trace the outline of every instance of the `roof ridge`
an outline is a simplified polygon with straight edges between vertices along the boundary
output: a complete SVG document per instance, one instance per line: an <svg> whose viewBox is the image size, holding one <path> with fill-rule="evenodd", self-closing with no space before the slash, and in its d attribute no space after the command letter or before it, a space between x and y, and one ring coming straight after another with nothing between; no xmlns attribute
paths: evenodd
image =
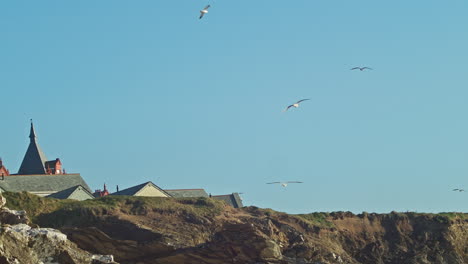
<svg viewBox="0 0 468 264"><path fill-rule="evenodd" d="M205 190L202 188L198 188L196 189L163 189L166 191L170 191L185 190Z"/></svg>

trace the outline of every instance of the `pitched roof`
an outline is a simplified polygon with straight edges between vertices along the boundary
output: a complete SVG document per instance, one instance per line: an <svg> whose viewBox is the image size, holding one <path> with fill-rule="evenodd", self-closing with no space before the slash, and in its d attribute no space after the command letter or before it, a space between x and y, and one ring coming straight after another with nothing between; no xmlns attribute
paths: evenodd
<svg viewBox="0 0 468 264"><path fill-rule="evenodd" d="M28 148L24 157L22 163L18 172L18 174L24 175L37 174L46 174L45 163L47 159L45 155L39 146L36 139L37 138L35 132L34 127L31 121L30 136L29 134L30 142Z"/></svg>
<svg viewBox="0 0 468 264"><path fill-rule="evenodd" d="M189 197L209 197L209 196L204 189L174 189L170 190L166 189L163 191L165 191L171 195L171 196L176 198Z"/></svg>
<svg viewBox="0 0 468 264"><path fill-rule="evenodd" d="M93 199L94 197L86 188L81 185L77 185L72 187L52 194L47 196L48 197L59 199L76 199L80 196L79 200L89 199Z"/></svg>
<svg viewBox="0 0 468 264"><path fill-rule="evenodd" d="M242 201L239 195L239 193L231 193L233 194L223 195L216 195L212 196L212 198L225 201L228 205L230 205L235 208L238 208L243 207Z"/></svg>
<svg viewBox="0 0 468 264"><path fill-rule="evenodd" d="M157 189L168 196L168 197L172 197L171 195L164 190L159 187L150 181L147 182L139 185L138 185L122 190L118 192L112 193L110 194L113 195L125 195L132 196L136 194L148 185L153 187Z"/></svg>
<svg viewBox="0 0 468 264"><path fill-rule="evenodd" d="M90 188L83 179L80 174L57 174L53 175L14 175L6 176L2 181L0 177L0 188L6 191L14 192L18 192L25 191L35 193L53 193L57 192L79 185L83 186L87 191L91 192Z"/></svg>

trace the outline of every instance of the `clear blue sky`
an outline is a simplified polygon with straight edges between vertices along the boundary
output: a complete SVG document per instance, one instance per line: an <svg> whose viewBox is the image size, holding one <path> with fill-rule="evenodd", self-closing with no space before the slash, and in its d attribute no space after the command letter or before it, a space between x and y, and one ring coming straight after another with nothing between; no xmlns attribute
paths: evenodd
<svg viewBox="0 0 468 264"><path fill-rule="evenodd" d="M213 194L243 192L244 203L294 213L341 210L379 212L415 210L421 212L468 211L468 193L454 193L453 188L468 188L468 15L468 0L378 1L373 0L299 1L244 0L228 1L175 0L169 1L90 0L74 1L45 0L41 1L0 1L0 99L1 115L0 154L10 171L17 172L28 144L29 119L34 118L40 144L49 159L60 157L68 172L80 172L92 189L101 188L104 181L113 192L117 183L121 189L151 180L163 188L204 188ZM266 182L296 180L305 182L284 188L265 184ZM303 98L312 98L297 108L283 114L284 106ZM209 2L212 6L205 18L198 20L199 11ZM373 71L349 71L353 66L371 66Z"/></svg>

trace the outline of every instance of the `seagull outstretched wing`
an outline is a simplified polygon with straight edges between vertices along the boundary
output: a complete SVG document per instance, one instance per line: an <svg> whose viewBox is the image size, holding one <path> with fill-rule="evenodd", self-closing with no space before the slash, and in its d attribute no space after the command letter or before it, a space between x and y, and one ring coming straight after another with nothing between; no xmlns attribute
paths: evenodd
<svg viewBox="0 0 468 264"><path fill-rule="evenodd" d="M283 111L284 112L286 112L288 110L290 110L288 109L294 106L292 105L290 105L286 107Z"/></svg>
<svg viewBox="0 0 468 264"><path fill-rule="evenodd" d="M200 15L199 19L202 19L205 14L209 12L207 11L210 7L210 5L207 5L204 9L200 11Z"/></svg>
<svg viewBox="0 0 468 264"><path fill-rule="evenodd" d="M271 182L269 183L265 183L268 184L281 184L281 182Z"/></svg>
<svg viewBox="0 0 468 264"><path fill-rule="evenodd" d="M295 103L300 103L307 100L311 100L309 99L303 99L298 101Z"/></svg>
<svg viewBox="0 0 468 264"><path fill-rule="evenodd" d="M372 68L368 67L354 67L349 70L357 70L357 69L361 71L368 69L369 70L374 70Z"/></svg>

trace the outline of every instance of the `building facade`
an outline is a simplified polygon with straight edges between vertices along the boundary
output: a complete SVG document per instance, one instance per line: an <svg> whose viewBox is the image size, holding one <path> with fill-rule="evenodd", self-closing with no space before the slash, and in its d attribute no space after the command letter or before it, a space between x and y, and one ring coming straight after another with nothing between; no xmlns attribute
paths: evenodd
<svg viewBox="0 0 468 264"><path fill-rule="evenodd" d="M0 159L0 177L4 178L4 176L8 176L10 175L9 171L3 164L3 162L1 158Z"/></svg>
<svg viewBox="0 0 468 264"><path fill-rule="evenodd" d="M87 190L87 192L91 193L90 189L79 173L75 173L67 174L62 167L62 163L59 158L52 160L48 160L37 142L37 138L33 123L31 122L30 132L29 136L30 142L20 167L17 174L10 174L0 161L0 190L3 191L17 192L26 191L41 196L48 196L55 193L78 186Z"/></svg>

